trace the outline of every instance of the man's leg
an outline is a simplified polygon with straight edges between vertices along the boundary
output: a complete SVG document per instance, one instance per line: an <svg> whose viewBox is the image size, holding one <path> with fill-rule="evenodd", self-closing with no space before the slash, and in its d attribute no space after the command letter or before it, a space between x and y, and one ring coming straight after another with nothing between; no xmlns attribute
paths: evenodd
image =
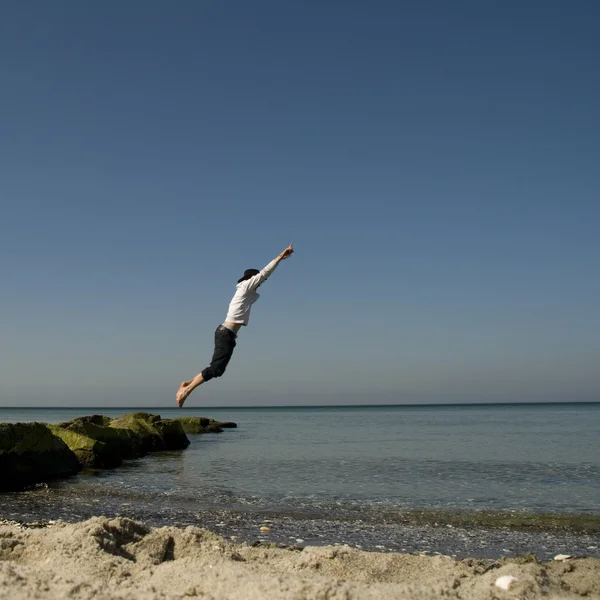
<svg viewBox="0 0 600 600"><path fill-rule="evenodd" d="M236 345L235 334L222 326L219 326L215 332L215 345L212 359L210 365L200 373L190 380L182 382L176 396L178 406L182 407L189 394L197 387L203 383L213 378L222 376L230 360Z"/></svg>

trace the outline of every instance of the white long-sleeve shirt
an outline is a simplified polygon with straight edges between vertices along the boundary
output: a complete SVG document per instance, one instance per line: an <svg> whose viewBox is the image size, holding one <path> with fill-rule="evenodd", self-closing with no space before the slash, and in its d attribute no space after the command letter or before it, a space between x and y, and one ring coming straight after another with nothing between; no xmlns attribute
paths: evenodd
<svg viewBox="0 0 600 600"><path fill-rule="evenodd" d="M264 282L273 272L278 265L278 261L274 259L257 274L250 278L237 284L235 294L231 300L225 322L238 323L244 325L248 325L249 318L252 305L257 301L260 296L256 290L260 284Z"/></svg>

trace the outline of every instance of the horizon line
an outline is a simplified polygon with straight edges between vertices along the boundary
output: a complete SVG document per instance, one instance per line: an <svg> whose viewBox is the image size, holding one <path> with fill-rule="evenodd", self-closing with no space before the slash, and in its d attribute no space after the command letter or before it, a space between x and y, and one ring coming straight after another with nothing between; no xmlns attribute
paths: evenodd
<svg viewBox="0 0 600 600"><path fill-rule="evenodd" d="M191 407L180 409L174 406L159 405L153 406L148 405L128 406L79 406L75 405L31 406L14 405L10 406L0 406L0 409L16 408L21 409L89 409L138 409L142 408L151 409L175 409L185 411L192 409L274 409L301 408L369 408L392 407L433 407L464 406L514 406L560 404L574 405L579 404L600 404L600 400L586 400L562 401L539 401L509 402L491 402L429 403L395 403L373 404L319 404L283 405L240 405L222 406L224 405Z"/></svg>

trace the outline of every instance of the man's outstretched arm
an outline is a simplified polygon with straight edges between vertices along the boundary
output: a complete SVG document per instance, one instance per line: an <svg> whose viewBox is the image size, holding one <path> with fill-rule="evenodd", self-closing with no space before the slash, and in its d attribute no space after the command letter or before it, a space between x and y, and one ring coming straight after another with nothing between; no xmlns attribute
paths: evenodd
<svg viewBox="0 0 600 600"><path fill-rule="evenodd" d="M287 248L267 265L256 275L245 281L247 289L255 289L271 275L279 263L280 262L290 257L294 253L293 244L290 244Z"/></svg>

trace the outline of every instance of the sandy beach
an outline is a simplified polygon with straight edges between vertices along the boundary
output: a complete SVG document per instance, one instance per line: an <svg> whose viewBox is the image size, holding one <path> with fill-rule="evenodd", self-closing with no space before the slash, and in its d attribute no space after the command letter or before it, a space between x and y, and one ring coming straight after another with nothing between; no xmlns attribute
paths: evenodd
<svg viewBox="0 0 600 600"><path fill-rule="evenodd" d="M65 598L102 600L111 598L157 600L194 597L216 599L373 599L392 598L425 600L442 597L479 600L509 598L600 598L600 558L574 558L541 562L532 557L486 561L469 559L458 561L449 557L386 553L371 553L341 546L286 548L262 544L258 546L240 544L195 527L180 528L172 527L152 528L131 519L95 517L79 523L58 522L45 527L25 527L15 524L0 525L0 598L10 600Z"/></svg>

